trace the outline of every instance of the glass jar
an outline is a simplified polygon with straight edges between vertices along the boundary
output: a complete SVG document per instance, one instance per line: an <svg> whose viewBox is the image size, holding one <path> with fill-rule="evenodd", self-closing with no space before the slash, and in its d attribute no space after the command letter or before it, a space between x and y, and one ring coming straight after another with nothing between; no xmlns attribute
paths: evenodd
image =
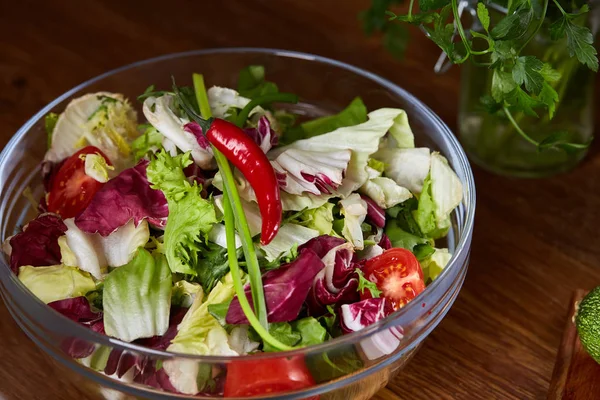
<svg viewBox="0 0 600 400"><path fill-rule="evenodd" d="M550 175L571 169L581 161L587 153L586 149L570 152L554 148L539 151L537 147L523 139L503 113L491 114L484 110L480 98L491 93L493 70L476 66L469 62L462 65L459 113L459 137L465 150L473 162L488 170L499 174L526 177L536 177ZM554 117L550 120L546 110L538 109L539 118L528 116L521 113L512 113L516 121L523 131L539 142L553 133L564 131L569 132L569 141L576 143L587 143L593 136L593 100L595 73L569 54L566 44L566 40L552 41L548 35L547 25L544 26L525 48L521 54L534 56L547 63L560 72L562 77L558 82L551 84L558 94L559 100ZM498 20L505 15L505 10L489 7L492 21ZM595 19L588 17L588 23Z"/></svg>

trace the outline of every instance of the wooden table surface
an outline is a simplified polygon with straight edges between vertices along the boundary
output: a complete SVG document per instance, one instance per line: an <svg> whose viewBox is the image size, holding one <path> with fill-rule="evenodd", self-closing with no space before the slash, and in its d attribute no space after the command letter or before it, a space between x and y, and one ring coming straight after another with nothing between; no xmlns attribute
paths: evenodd
<svg viewBox="0 0 600 400"><path fill-rule="evenodd" d="M590 289L600 283L600 155L596 144L587 159L572 173L542 180L523 180L498 177L474 167L477 189L477 211L470 269L463 289L451 311L426 342L409 366L375 398L380 399L545 399L572 292L577 288ZM410 50L402 63L395 60L384 51L378 38L364 38L356 14L368 6L368 0L262 0L178 1L58 0L52 1L0 0L0 149L23 122L51 100L77 84L103 72L128 63L168 53L212 47L251 46L297 50L328 56L371 70L399 84L427 103L454 130L456 123L459 77L457 67L444 75L434 75L432 68L440 51L417 32L413 32ZM83 388L82 378L62 368L57 368L19 329L0 302L0 399L97 399Z"/></svg>

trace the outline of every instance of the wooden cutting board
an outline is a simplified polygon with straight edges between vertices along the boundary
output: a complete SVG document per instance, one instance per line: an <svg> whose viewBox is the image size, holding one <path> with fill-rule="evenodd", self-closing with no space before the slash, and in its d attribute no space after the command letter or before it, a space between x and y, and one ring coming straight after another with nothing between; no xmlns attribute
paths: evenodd
<svg viewBox="0 0 600 400"><path fill-rule="evenodd" d="M585 290L579 289L574 292L573 298L571 302L561 345L559 349L548 396L548 400L587 400L600 399L600 364L596 363L584 350L578 337L575 325L573 319L575 312L576 303L582 300L587 293Z"/></svg>

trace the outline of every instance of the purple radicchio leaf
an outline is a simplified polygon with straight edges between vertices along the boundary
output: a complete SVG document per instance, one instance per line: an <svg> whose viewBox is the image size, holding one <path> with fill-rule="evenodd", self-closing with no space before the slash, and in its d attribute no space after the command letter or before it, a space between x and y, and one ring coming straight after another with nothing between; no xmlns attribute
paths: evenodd
<svg viewBox="0 0 600 400"><path fill-rule="evenodd" d="M323 258L330 250L344 243L345 241L344 239L327 235L322 235L315 238L309 240L309 241L298 247L299 252L304 249L311 249L317 254L319 258Z"/></svg>
<svg viewBox="0 0 600 400"><path fill-rule="evenodd" d="M262 116L259 120L256 128L248 128L244 129L245 133L252 138L255 143L262 149L264 153L267 153L270 149L278 144L278 137L275 133L271 128L269 120L266 116Z"/></svg>
<svg viewBox="0 0 600 400"><path fill-rule="evenodd" d="M391 241L388 236L384 233L383 232L380 242L377 244L384 250L388 250L392 248L392 244Z"/></svg>
<svg viewBox="0 0 600 400"><path fill-rule="evenodd" d="M92 310L87 298L81 295L80 297L65 299L48 303L48 306L75 322L101 334L105 334L103 320L103 313ZM93 353L95 349L95 345L82 339L74 338L65 338L61 344L61 349L71 357L78 359L87 357Z"/></svg>
<svg viewBox="0 0 600 400"><path fill-rule="evenodd" d="M309 249L302 249L295 261L268 272L263 277L263 282L267 311L267 318L269 322L288 322L296 319L307 296L314 278L322 270L324 265L317 253ZM235 296L229 307L225 322L231 324L248 324L248 321L241 308L238 298ZM246 284L245 290L246 296L252 306L252 300L250 286Z"/></svg>
<svg viewBox="0 0 600 400"><path fill-rule="evenodd" d="M358 331L383 319L393 312L393 306L384 298L369 298L356 303L342 305L339 310L340 318L340 324L344 333L350 333ZM375 360L386 355L393 353L398 347L404 335L402 327L398 326L392 326L374 334L360 341L359 345L368 360Z"/></svg>
<svg viewBox="0 0 600 400"><path fill-rule="evenodd" d="M379 228L384 228L386 221L385 215L385 211L374 202L370 197L361 194L361 198L367 203L367 219L374 225Z"/></svg>
<svg viewBox="0 0 600 400"><path fill-rule="evenodd" d="M135 167L124 170L116 177L108 181L95 195L87 208L75 218L75 223L79 229L87 233L98 233L103 236L107 236L133 219L136 226L145 218L151 224L160 228L164 228L168 214L168 206L163 191L152 189L146 175L146 170L149 160L141 160Z"/></svg>
<svg viewBox="0 0 600 400"><path fill-rule="evenodd" d="M179 393L175 387L171 383L168 375L163 368L156 370L156 361L148 360L145 359L136 365L136 370L133 378L134 382L142 384L172 393Z"/></svg>
<svg viewBox="0 0 600 400"><path fill-rule="evenodd" d="M157 336L137 340L133 343L156 350L160 350L165 351L175 337L178 331L178 327L188 310L188 308L172 307L170 311L169 326L166 332L161 336ZM113 349L110 354L104 372L105 374L110 375L116 374L120 378L134 366L137 367L135 373L139 374L143 373L142 369L146 366L144 358L130 353L125 353L121 350Z"/></svg>
<svg viewBox="0 0 600 400"><path fill-rule="evenodd" d="M193 121L188 123L184 125L184 131L188 132L193 134L196 140L202 149L212 151L210 143L204 134L202 128L197 122Z"/></svg>
<svg viewBox="0 0 600 400"><path fill-rule="evenodd" d="M355 271L358 265L354 261L353 247L351 243L343 243L329 251L322 259L325 266L317 275L315 278L307 299L308 309L310 315L317 316L325 314L327 305L336 306L343 304L355 302L359 299L358 286L358 277Z"/></svg>
<svg viewBox="0 0 600 400"><path fill-rule="evenodd" d="M350 304L345 304L340 307L340 323L344 333L349 333L358 331L384 318L394 311L392 305L383 298L371 298Z"/></svg>
<svg viewBox="0 0 600 400"><path fill-rule="evenodd" d="M10 266L12 271L17 275L19 267L26 265L33 266L47 266L56 265L61 263L61 256L58 238L66 233L67 227L58 215L49 213L40 215L25 225L22 232L15 235L8 240L11 248L10 259Z"/></svg>

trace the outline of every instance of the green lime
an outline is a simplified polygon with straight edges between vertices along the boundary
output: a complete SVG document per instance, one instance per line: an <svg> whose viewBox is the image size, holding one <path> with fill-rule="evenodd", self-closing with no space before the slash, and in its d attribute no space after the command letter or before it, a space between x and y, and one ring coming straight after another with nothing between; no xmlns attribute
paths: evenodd
<svg viewBox="0 0 600 400"><path fill-rule="evenodd" d="M593 290L583 299L579 305L575 319L577 330L582 344L586 351L600 364L600 286Z"/></svg>

